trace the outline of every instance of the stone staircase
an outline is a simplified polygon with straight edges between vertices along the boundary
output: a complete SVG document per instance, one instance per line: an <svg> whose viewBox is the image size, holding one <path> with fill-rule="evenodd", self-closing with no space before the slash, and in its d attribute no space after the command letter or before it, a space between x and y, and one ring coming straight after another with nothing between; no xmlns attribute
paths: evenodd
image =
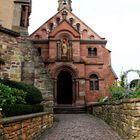
<svg viewBox="0 0 140 140"><path fill-rule="evenodd" d="M52 81L51 77L49 73L46 69L44 64L41 59L42 58L36 57L34 64L35 62L35 68L34 73L35 71L34 78L35 76L34 85L39 88L42 93L43 99L42 105L44 106L44 111L49 112L53 112L53 90Z"/></svg>
<svg viewBox="0 0 140 140"><path fill-rule="evenodd" d="M55 114L85 114L86 112L86 107L84 106L73 106L63 105L61 106L54 106L53 110Z"/></svg>
<svg viewBox="0 0 140 140"><path fill-rule="evenodd" d="M24 61L22 65L22 81L26 83L31 84L38 88L41 92L43 97L43 100L41 104L44 106L44 111L49 112L53 112L53 85L52 81L51 76L47 70L45 64L43 62L41 57L40 57L36 48L34 48L30 42L26 40L26 43L23 42L23 44L22 48L24 53L23 52L23 56L25 56Z"/></svg>

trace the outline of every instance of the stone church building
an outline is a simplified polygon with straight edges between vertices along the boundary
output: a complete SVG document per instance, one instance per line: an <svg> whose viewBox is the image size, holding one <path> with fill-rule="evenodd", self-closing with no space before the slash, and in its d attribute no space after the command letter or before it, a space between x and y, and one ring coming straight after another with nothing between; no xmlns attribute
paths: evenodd
<svg viewBox="0 0 140 140"><path fill-rule="evenodd" d="M108 86L117 79L117 77L114 72L111 65L111 60L110 51L106 47L107 40L101 37L89 27L72 12L72 0L58 0L58 12L52 17L44 23L35 31L28 37L28 26L29 16L31 12L31 0L11 0L11 7L7 14L1 10L1 3L0 6L0 20L2 20L0 30L0 37L1 57L7 59L6 54L11 58L6 61L6 65L1 69L0 76L2 79L5 76L11 79L21 81L28 83L33 84L39 88L42 92L44 98L44 102L53 100L53 106L61 105L82 106L89 102L94 102L103 97L108 96ZM3 37L3 41L1 36L8 36L10 39ZM16 41L12 43L11 38ZM5 4L8 1L2 0ZM7 15L8 20L4 21ZM5 45L7 41L9 45ZM1 15L2 11L4 13Z"/></svg>

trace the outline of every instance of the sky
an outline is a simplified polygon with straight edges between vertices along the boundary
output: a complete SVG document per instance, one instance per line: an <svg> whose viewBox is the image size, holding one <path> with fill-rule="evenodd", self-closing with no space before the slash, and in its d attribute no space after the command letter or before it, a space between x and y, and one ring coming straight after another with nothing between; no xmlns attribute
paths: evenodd
<svg viewBox="0 0 140 140"><path fill-rule="evenodd" d="M72 12L77 16L85 23L90 27L98 34L102 37L105 37L108 42L106 46L106 48L112 51L111 56L112 66L118 77L120 76L121 71L126 71L130 69L140 70L140 0L72 0L72 7L73 11ZM39 27L50 18L57 13L58 4L58 0L32 0L32 13L30 17L30 20L29 33L31 33ZM129 73L128 76L130 81L133 79L138 78L138 74L134 73Z"/></svg>

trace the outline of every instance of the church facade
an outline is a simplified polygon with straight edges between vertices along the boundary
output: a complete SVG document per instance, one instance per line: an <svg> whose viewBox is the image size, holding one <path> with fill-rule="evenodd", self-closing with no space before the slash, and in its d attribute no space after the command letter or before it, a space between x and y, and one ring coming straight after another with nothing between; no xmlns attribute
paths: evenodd
<svg viewBox="0 0 140 140"><path fill-rule="evenodd" d="M110 51L105 47L107 42L104 38L101 37L96 33L76 16L72 13L71 0L58 0L58 12L40 27L34 32L30 35L30 39L33 43L34 47L36 47L40 56L45 64L46 69L50 73L53 83L54 103L57 105L61 104L80 105L84 104L86 100L86 102L93 102L108 95L108 86L117 78L112 68L111 63Z"/></svg>
<svg viewBox="0 0 140 140"><path fill-rule="evenodd" d="M107 40L101 37L77 17L72 11L71 0L58 0L58 12L35 31L28 37L28 25L32 2L31 0L13 0L8 3L11 7L7 13L9 17L6 15L4 7L0 8L0 19L3 23L0 23L0 32L1 36L0 47L0 55L5 61L5 65L0 70L0 78L7 78L12 80L21 81L34 85L40 89L42 93L43 97L43 103L48 109L48 106L66 105L75 106L83 106L89 102L95 102L99 99L109 95L108 92L108 86L114 82L117 78L112 68L111 64L111 60L110 51L106 47ZM6 0L2 0L2 3L5 4Z"/></svg>

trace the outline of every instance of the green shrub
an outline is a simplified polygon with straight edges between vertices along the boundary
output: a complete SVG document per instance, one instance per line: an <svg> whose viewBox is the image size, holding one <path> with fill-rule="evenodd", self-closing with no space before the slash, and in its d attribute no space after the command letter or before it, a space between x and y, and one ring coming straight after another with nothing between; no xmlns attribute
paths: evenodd
<svg viewBox="0 0 140 140"><path fill-rule="evenodd" d="M122 86L117 86L115 83L113 86L112 84L109 88L109 90L110 96L109 101L113 102L111 101L116 101L124 98L125 94L124 96L125 88L121 87Z"/></svg>
<svg viewBox="0 0 140 140"><path fill-rule="evenodd" d="M132 97L136 98L140 98L140 86L139 88L134 90L132 96Z"/></svg>
<svg viewBox="0 0 140 140"><path fill-rule="evenodd" d="M41 103L42 99L42 95L40 91L40 90L35 87L31 85L29 85L25 88L27 88L26 92L27 90L26 100L27 104L32 104L30 105L37 104Z"/></svg>
<svg viewBox="0 0 140 140"><path fill-rule="evenodd" d="M4 83L2 84L7 85L13 88L20 89L26 92L27 92L26 97L26 99L25 99L27 103L28 104L32 104L30 105L37 104L41 103L42 99L42 95L39 89L38 89L32 85L27 84L20 82L13 81L5 79L4 80L0 79L0 83Z"/></svg>
<svg viewBox="0 0 140 140"><path fill-rule="evenodd" d="M33 113L42 112L43 110L43 105L37 104L39 105L32 105L32 111Z"/></svg>
<svg viewBox="0 0 140 140"><path fill-rule="evenodd" d="M5 106L3 105L11 104L9 105L20 103L21 104L25 104L26 102L25 100L26 94L27 93L22 90L19 90L14 88L10 88L10 87L0 83L0 107Z"/></svg>
<svg viewBox="0 0 140 140"><path fill-rule="evenodd" d="M14 105L7 105L3 106L2 111L3 115L7 117L20 115L24 115L33 113L42 112L43 110L43 106L41 105L34 105L36 106L30 105L16 104L12 104Z"/></svg>
<svg viewBox="0 0 140 140"><path fill-rule="evenodd" d="M110 86L109 89L110 96L109 101L113 102L111 101L117 101L121 99L137 98L140 98L140 87L135 89L131 89L125 88L121 86L117 86L117 84L114 84Z"/></svg>
<svg viewBox="0 0 140 140"><path fill-rule="evenodd" d="M136 97L139 98L140 98L140 88L138 88L136 92Z"/></svg>

